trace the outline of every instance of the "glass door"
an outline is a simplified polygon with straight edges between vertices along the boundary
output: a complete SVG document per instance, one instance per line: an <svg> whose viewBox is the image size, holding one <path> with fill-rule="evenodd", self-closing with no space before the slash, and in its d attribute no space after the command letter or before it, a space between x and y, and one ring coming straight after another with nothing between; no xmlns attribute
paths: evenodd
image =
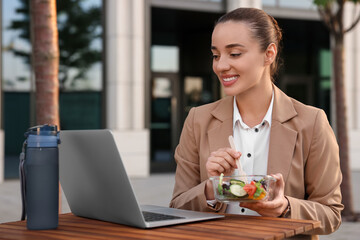
<svg viewBox="0 0 360 240"><path fill-rule="evenodd" d="M175 171L176 165L174 159L174 151L179 137L178 130L179 108L178 104L179 100L179 48L176 46L153 45L151 48L151 98L150 131L151 161L150 168L151 172L171 172Z"/></svg>
<svg viewBox="0 0 360 240"><path fill-rule="evenodd" d="M152 80L151 116L150 132L151 138L151 172L167 172L174 171L176 166L174 159L174 151L179 137L178 130L179 110L178 106L179 92L178 75L174 73L153 73Z"/></svg>

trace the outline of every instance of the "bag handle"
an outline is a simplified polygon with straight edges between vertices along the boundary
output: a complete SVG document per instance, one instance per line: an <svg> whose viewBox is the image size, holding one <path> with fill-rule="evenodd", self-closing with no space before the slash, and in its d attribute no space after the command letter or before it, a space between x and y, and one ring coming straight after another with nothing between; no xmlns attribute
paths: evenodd
<svg viewBox="0 0 360 240"><path fill-rule="evenodd" d="M20 157L19 172L21 188L22 206L22 212L21 219L22 221L25 220L26 216L26 179L24 165L26 157L25 150L26 152L27 140L25 140L23 144L22 151L20 154L19 159Z"/></svg>

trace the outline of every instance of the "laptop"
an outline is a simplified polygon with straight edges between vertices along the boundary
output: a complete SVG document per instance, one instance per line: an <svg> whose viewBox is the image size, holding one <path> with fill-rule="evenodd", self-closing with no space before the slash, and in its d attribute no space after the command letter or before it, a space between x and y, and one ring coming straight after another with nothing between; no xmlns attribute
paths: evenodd
<svg viewBox="0 0 360 240"><path fill-rule="evenodd" d="M166 207L147 205L140 206L137 200L125 169L113 136L110 130L64 130L60 132L61 143L59 146L59 166L60 182L72 213L78 216L132 226L142 228L151 228L191 222L218 219L225 216L218 214L201 212L177 209Z"/></svg>

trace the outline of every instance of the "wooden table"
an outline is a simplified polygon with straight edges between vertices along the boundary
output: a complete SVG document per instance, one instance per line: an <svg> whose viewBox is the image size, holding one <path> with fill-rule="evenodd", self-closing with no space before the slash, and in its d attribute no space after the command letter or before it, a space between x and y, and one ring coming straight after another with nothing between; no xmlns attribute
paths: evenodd
<svg viewBox="0 0 360 240"><path fill-rule="evenodd" d="M49 230L35 231L27 230L25 221L12 222L0 224L0 239L34 239L38 240L65 239L164 239L254 239L280 239L293 236L320 227L320 221L299 220L263 217L256 217L226 214L224 219L213 220L165 227L152 229L140 229L112 223L77 217L70 213L59 215L59 225L57 229L53 230Z"/></svg>

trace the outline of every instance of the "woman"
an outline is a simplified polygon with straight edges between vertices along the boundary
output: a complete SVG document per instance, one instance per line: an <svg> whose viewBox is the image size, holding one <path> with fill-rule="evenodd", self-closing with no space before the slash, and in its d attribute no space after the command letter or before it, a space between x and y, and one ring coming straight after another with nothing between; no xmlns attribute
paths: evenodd
<svg viewBox="0 0 360 240"><path fill-rule="evenodd" d="M297 219L315 219L321 221L321 227L308 234L328 234L340 227L342 210L340 186L342 178L339 165L338 144L324 112L324 111L301 103L287 96L273 84L272 79L277 70L279 55L279 47L282 35L276 21L262 10L249 8L239 8L221 17L216 24L212 36L211 50L213 54L213 70L217 75L227 97L216 102L191 109L184 125L179 144L175 153L175 159L177 163L176 178L171 207L201 211L211 211L279 217L287 217ZM246 174L272 174L277 180L277 194L271 201L252 203L242 203L238 206L228 205L215 201L212 187L209 176L231 175L237 167L235 161L239 157ZM231 149L227 139L233 134L238 151Z"/></svg>

